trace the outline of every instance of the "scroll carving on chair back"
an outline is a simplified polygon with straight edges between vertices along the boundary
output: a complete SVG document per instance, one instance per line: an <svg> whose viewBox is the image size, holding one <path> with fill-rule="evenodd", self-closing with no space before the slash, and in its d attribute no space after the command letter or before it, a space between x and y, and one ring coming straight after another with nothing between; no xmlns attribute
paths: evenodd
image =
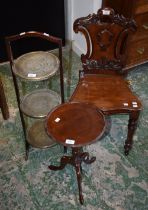
<svg viewBox="0 0 148 210"><path fill-rule="evenodd" d="M79 31L83 33L86 39L87 45L87 51L85 55L83 53L81 56L82 65L85 72L89 72L91 69L91 73L101 70L102 71L108 71L112 70L119 73L122 73L122 68L124 67L126 58L126 43L128 36L131 31L136 31L136 24L134 20L130 20L119 14L115 14L113 9L109 8L104 8L98 10L97 14L88 15L88 16L76 19L74 23L74 30L77 34Z"/></svg>

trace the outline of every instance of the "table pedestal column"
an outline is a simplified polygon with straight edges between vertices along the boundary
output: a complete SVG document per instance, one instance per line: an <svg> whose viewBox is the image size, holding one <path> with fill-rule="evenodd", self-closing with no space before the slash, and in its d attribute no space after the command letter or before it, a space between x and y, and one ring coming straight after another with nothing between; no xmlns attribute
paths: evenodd
<svg viewBox="0 0 148 210"><path fill-rule="evenodd" d="M89 158L89 153L87 152L83 152L81 151L81 147L75 147L77 148L72 148L72 156L64 156L62 157L60 162L60 166L55 166L51 165L47 167L51 170L60 170L64 169L64 167L68 164L70 164L74 166L76 171L78 185L79 193L79 199L81 204L85 203L84 202L83 196L82 193L82 188L81 184L82 180L81 171L82 173L81 167L81 163L83 162L87 164L89 164L93 163L96 159L96 157Z"/></svg>

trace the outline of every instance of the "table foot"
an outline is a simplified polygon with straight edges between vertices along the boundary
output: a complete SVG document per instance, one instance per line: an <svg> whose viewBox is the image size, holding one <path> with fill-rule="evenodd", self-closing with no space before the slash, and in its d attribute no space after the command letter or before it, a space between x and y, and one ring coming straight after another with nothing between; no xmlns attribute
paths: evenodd
<svg viewBox="0 0 148 210"><path fill-rule="evenodd" d="M60 164L60 166L49 165L48 168L51 170L56 170L54 171L59 170L65 169L64 168L68 163L71 164L71 157L65 156L64 155L61 159Z"/></svg>

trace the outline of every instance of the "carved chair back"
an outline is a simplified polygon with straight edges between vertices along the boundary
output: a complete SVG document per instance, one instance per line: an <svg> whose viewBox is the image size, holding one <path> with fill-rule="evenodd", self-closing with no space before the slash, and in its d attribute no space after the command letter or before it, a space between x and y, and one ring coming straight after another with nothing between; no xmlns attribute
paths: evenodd
<svg viewBox="0 0 148 210"><path fill-rule="evenodd" d="M126 18L123 16L115 13L113 9L109 8L106 8L98 10L97 14L88 15L87 17L83 17L78 19L74 22L74 30L77 34L79 31L83 33L86 39L87 47L87 51L85 55L83 54L81 55L81 59L84 73L91 73L106 72L119 73L119 74L123 73L122 70L125 64L126 56L125 52L127 39L130 32L136 30L136 25L134 21Z"/></svg>

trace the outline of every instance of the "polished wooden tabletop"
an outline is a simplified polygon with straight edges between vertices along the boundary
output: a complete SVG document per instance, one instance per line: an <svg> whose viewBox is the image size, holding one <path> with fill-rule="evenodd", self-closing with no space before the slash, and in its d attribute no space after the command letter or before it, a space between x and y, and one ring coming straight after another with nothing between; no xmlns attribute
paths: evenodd
<svg viewBox="0 0 148 210"><path fill-rule="evenodd" d="M90 104L75 102L68 102L70 103L65 103L54 108L48 115L46 120L45 127L47 132L53 139L59 143L63 144L64 146L75 147L80 147L85 145L90 144L100 139L104 132L105 128L105 121L104 116L101 111L100 111L94 106Z"/></svg>

